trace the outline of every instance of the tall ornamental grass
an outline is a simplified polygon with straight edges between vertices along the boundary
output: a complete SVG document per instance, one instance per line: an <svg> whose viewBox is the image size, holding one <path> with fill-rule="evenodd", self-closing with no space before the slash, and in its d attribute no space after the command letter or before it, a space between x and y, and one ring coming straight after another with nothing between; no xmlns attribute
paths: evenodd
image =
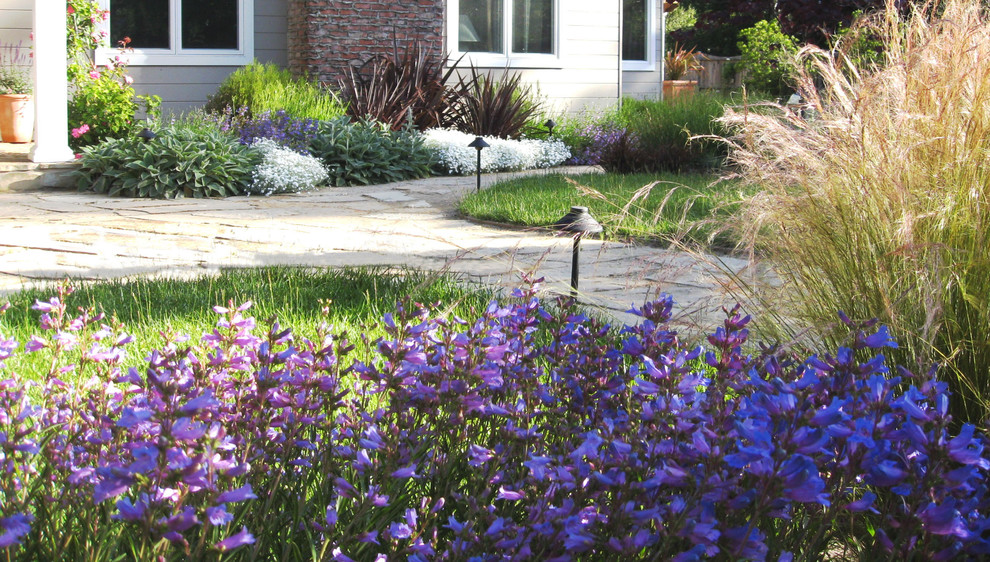
<svg viewBox="0 0 990 562"><path fill-rule="evenodd" d="M952 384L955 415L976 422L985 418L990 407L990 168L990 21L979 3L959 0L931 1L919 4L908 17L899 16L894 2L883 12L860 23L860 31L880 40L886 52L880 63L871 67L851 63L839 47L829 53L809 46L800 52L799 90L809 108L801 113L728 111L723 121L739 130L739 146L732 156L745 177L765 188L744 206L738 224L746 226L754 248L766 255L785 280L786 300L773 299L782 314L822 328L821 336L832 338L830 316L837 308L854 318L880 317L903 344L897 355L902 361L941 362L940 375Z"/></svg>

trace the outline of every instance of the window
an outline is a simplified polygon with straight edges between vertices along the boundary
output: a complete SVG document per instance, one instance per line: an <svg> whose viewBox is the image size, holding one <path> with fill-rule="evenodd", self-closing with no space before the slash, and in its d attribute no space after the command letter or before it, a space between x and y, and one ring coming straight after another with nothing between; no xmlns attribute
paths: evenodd
<svg viewBox="0 0 990 562"><path fill-rule="evenodd" d="M250 63L253 58L253 0L103 0L104 7L110 10L109 26L105 29L112 47L100 50L99 56L110 58L117 54L115 46L123 37L129 37L134 52L128 55L129 64L136 65L239 65Z"/></svg>
<svg viewBox="0 0 990 562"><path fill-rule="evenodd" d="M470 62L483 66L514 64L522 66L529 64L541 66L555 63L557 52L557 0L451 0L451 13L456 14L457 18L450 18L449 36L456 39L457 53L469 53Z"/></svg>
<svg viewBox="0 0 990 562"><path fill-rule="evenodd" d="M622 9L622 50L623 70L644 71L654 71L656 55L656 23L655 0L623 0Z"/></svg>

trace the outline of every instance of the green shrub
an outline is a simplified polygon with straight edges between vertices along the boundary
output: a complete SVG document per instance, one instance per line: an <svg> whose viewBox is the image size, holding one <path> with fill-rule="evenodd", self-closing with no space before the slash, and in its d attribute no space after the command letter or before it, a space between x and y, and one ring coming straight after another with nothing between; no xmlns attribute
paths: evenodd
<svg viewBox="0 0 990 562"><path fill-rule="evenodd" d="M310 146L310 154L322 160L330 176L327 184L335 186L366 185L429 177L434 161L432 153L425 147L419 134L407 127L397 131L390 130L388 126L366 119L352 123L346 116L320 123L319 129Z"/></svg>
<svg viewBox="0 0 990 562"><path fill-rule="evenodd" d="M949 382L955 395L952 407L956 420L981 421L990 411L990 201L990 65L990 20L977 2L946 0L942 18L933 18L923 10L903 20L891 6L869 28L883 42L886 59L882 67L849 70L848 61L823 51L808 48L804 56L815 72L799 71L799 92L815 111L814 119L804 120L792 113L766 114L738 111L727 112L726 123L739 128L740 149L732 157L746 177L764 190L739 208L745 212L732 223L746 227L753 249L763 253L786 282L783 293L771 292L765 302L789 317L820 328L815 341L840 339L832 314L839 309L855 320L878 316L900 343L892 358L907 365L941 362L940 376Z"/></svg>
<svg viewBox="0 0 990 562"><path fill-rule="evenodd" d="M80 191L90 190L115 196L160 198L197 197L220 197L243 194L252 181L252 172L262 159L257 151L240 143L231 135L217 131L208 132L174 126L160 130L157 137L147 142L137 142L133 139L111 139L83 150L81 169L77 173L77 186Z"/></svg>
<svg viewBox="0 0 990 562"><path fill-rule="evenodd" d="M796 70L793 62L794 56L798 52L797 40L789 35L784 34L776 20L757 22L753 27L742 30L740 34L742 40L738 43L742 56L740 66L747 72L744 82L749 89L774 95L783 95L793 90L793 83Z"/></svg>
<svg viewBox="0 0 990 562"><path fill-rule="evenodd" d="M205 107L208 112L221 113L228 107L235 111L245 106L249 115L255 115L268 111L273 113L282 109L290 116L301 119L328 120L345 114L345 106L334 93L306 79L295 78L287 69L281 68L272 63L260 63L256 61L251 64L240 68L227 77L214 95L210 97Z"/></svg>
<svg viewBox="0 0 990 562"><path fill-rule="evenodd" d="M108 71L100 72L94 70L92 74L79 78L68 105L68 122L72 128L69 135L69 146L75 150L101 142L108 139L130 137L143 126L137 123L136 113L142 108L152 121L157 117L161 100L156 96L137 96L133 87L121 77L119 72Z"/></svg>

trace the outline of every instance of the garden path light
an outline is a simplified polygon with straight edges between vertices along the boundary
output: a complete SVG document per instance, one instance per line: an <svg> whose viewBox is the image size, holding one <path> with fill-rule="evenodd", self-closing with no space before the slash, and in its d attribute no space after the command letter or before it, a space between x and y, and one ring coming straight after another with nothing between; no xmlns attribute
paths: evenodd
<svg viewBox="0 0 990 562"><path fill-rule="evenodd" d="M481 178L481 150L490 146L482 137L478 136L468 146L476 149L477 153L477 165L476 169L477 179L477 186L476 191L480 192Z"/></svg>
<svg viewBox="0 0 990 562"><path fill-rule="evenodd" d="M545 128L546 126L548 130L548 137L552 137L553 135L553 131L557 124L553 119L548 119L544 124Z"/></svg>
<svg viewBox="0 0 990 562"><path fill-rule="evenodd" d="M603 227L590 214L587 207L579 206L572 206L570 211L553 225L556 229L575 234L572 253L572 264L571 279L572 297L576 297L578 288L579 266L579 247L581 238L585 235L603 232Z"/></svg>

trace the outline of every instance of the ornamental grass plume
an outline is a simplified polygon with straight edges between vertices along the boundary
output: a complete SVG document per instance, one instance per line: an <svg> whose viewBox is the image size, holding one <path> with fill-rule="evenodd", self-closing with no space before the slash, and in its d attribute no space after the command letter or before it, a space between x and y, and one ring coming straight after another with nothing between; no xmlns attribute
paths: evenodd
<svg viewBox="0 0 990 562"><path fill-rule="evenodd" d="M809 45L799 52L799 92L808 107L802 114L786 111L728 111L723 121L738 131L732 158L745 178L764 188L739 209L750 247L766 256L786 281L783 293L768 297L779 313L803 325L820 326L819 336L835 342L833 311L842 310L852 318L880 317L902 344L894 357L912 365L936 361L954 393L952 411L958 419L979 422L990 412L990 168L990 22L982 3L959 0L929 0L905 9L906 4L890 0L883 11L859 22L851 35L881 41L884 53L876 59L844 55L857 46L842 42L829 53Z"/></svg>

